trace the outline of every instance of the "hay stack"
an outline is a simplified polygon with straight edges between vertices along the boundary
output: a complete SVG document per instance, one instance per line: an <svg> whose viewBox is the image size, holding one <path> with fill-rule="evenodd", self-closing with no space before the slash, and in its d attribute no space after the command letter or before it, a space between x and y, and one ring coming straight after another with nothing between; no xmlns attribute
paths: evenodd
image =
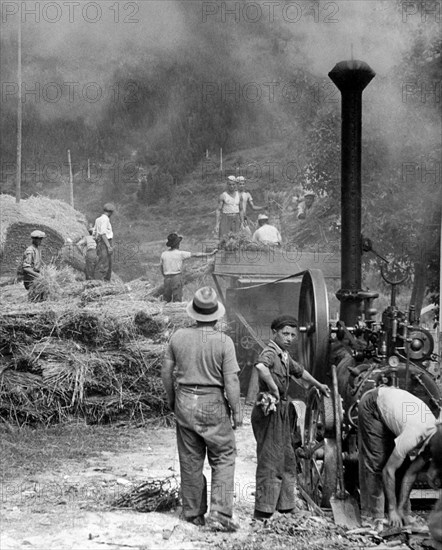
<svg viewBox="0 0 442 550"><path fill-rule="evenodd" d="M192 324L185 312L185 303L166 304L151 297L147 299L149 286L140 282L129 285L92 281L84 283L64 283L64 294L53 293L51 301L9 304L8 310L0 318L0 418L19 425L58 422L73 416L79 416L92 423L128 420L146 421L154 419L169 423L171 418L160 374L162 358L168 337L175 328Z"/></svg>
<svg viewBox="0 0 442 550"><path fill-rule="evenodd" d="M13 196L2 194L0 198L0 209L2 220L0 227L0 270L3 276L8 275L14 276L18 265L24 251L30 244L30 234L35 228L44 231L46 235L41 247L43 262L49 263L57 258L67 238L75 241L87 233L86 219L83 215L64 202L41 196L35 196L23 200L17 205Z"/></svg>

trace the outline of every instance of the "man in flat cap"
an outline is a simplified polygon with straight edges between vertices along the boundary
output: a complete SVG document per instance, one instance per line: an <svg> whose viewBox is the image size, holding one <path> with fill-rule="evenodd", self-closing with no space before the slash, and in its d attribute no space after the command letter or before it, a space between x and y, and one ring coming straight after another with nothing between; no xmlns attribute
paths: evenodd
<svg viewBox="0 0 442 550"><path fill-rule="evenodd" d="M194 257L206 257L214 255L217 251L216 248L213 252L207 253L196 253L179 250L180 244L183 237L174 232L168 235L166 245L170 249L161 253L160 265L164 280L164 288L163 297L166 302L182 302L183 292L182 268L184 260Z"/></svg>
<svg viewBox="0 0 442 550"><path fill-rule="evenodd" d="M305 219L309 212L312 207L316 197L316 194L310 190L306 190L303 197L299 202L297 208L297 220Z"/></svg>
<svg viewBox="0 0 442 550"><path fill-rule="evenodd" d="M301 378L310 386L316 387L319 392L328 397L330 393L329 388L317 380L290 356L289 350L297 335L298 321L291 315L280 315L271 322L272 337L267 346L263 349L254 366L259 375L259 394L251 415L251 421L256 443L257 460L255 504L254 519L262 520L270 518L276 510L282 513L291 513L295 508L296 460L292 437L296 424L296 412L290 401L289 388L290 377Z"/></svg>
<svg viewBox="0 0 442 550"><path fill-rule="evenodd" d="M43 238L46 236L44 232L39 230L34 230L31 234L32 244L28 247L26 249L24 253L22 262L23 282L26 289L28 290L35 279L39 274L42 266L41 253L39 249Z"/></svg>
<svg viewBox="0 0 442 550"><path fill-rule="evenodd" d="M95 271L97 279L108 281L111 281L112 267L112 258L113 250L112 246L113 238L113 233L110 218L116 207L111 203L106 203L103 208L103 214L96 219L92 234L97 242L97 255L98 259Z"/></svg>

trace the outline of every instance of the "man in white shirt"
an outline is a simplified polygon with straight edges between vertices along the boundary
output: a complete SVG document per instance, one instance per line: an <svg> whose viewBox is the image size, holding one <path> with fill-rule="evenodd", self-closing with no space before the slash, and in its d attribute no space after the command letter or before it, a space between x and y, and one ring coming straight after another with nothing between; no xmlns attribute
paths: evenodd
<svg viewBox="0 0 442 550"><path fill-rule="evenodd" d="M430 457L428 444L436 432L436 418L426 404L416 396L404 390L388 386L380 386L365 393L361 399L358 410L359 461L359 474L362 514L380 520L384 518L385 504L384 493L386 500L390 525L400 527L407 522L407 511L409 507L409 498L413 484L419 472L429 465ZM417 451L417 456L410 465L409 454ZM397 475L401 481L400 488L395 486Z"/></svg>
<svg viewBox="0 0 442 550"><path fill-rule="evenodd" d="M112 258L113 250L112 246L113 238L113 233L110 218L116 207L111 203L106 203L103 208L103 214L96 219L92 234L97 242L97 253L98 259L95 271L98 279L107 281L111 281L112 267Z"/></svg>
<svg viewBox="0 0 442 550"><path fill-rule="evenodd" d="M259 228L254 232L253 237L253 241L260 244L276 246L281 246L282 239L280 234L276 227L268 224L268 216L265 214L260 214L258 217L258 222Z"/></svg>
<svg viewBox="0 0 442 550"><path fill-rule="evenodd" d="M164 279L164 288L163 297L166 302L173 302L182 301L183 289L182 270L183 262L192 257L207 257L215 254L218 250L208 253L194 253L178 250L183 237L174 232L168 235L166 246L171 250L164 251L161 255L160 263L161 269Z"/></svg>

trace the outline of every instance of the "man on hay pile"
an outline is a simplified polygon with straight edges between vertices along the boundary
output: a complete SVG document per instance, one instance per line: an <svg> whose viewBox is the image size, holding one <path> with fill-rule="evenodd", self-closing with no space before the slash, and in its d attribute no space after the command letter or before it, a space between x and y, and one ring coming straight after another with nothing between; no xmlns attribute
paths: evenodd
<svg viewBox="0 0 442 550"><path fill-rule="evenodd" d="M197 322L195 326L177 330L171 337L163 362L162 377L170 409L175 412L177 440L180 464L183 517L186 521L200 526L205 525L207 508L207 485L203 470L206 452L212 472L210 513L207 518L207 524L212 530L237 531L238 525L232 520L236 447L234 429L243 423L240 402L239 370L232 338L215 328L217 321L223 317L226 308L218 301L216 291L210 287L204 287L196 291L193 299L187 306L187 315Z"/></svg>
<svg viewBox="0 0 442 550"><path fill-rule="evenodd" d="M46 237L45 232L38 230L34 230L31 234L32 244L24 251L21 267L23 275L23 282L27 291L33 282L40 273L42 265L41 252L39 248L42 242L42 239Z"/></svg>
<svg viewBox="0 0 442 550"><path fill-rule="evenodd" d="M103 214L96 219L92 236L97 240L97 247L96 251L98 257L95 269L96 278L101 280L110 281L112 272L113 234L110 218L115 210L115 206L111 203L106 203L103 208Z"/></svg>
<svg viewBox="0 0 442 550"><path fill-rule="evenodd" d="M220 240L226 235L230 233L239 233L244 222L243 202L237 189L237 180L235 176L228 176L227 186L227 190L222 193L219 197L218 206L216 210L216 219L215 232Z"/></svg>

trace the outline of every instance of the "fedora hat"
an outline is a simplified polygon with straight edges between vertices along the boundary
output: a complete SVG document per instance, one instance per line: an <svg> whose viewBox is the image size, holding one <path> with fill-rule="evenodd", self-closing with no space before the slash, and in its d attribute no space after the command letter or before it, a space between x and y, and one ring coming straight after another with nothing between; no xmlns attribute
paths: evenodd
<svg viewBox="0 0 442 550"><path fill-rule="evenodd" d="M171 247L175 246L182 241L183 238L184 237L174 232L168 235L166 245L167 247Z"/></svg>
<svg viewBox="0 0 442 550"><path fill-rule="evenodd" d="M197 290L192 301L187 304L186 311L188 316L197 321L206 322L212 322L220 319L225 313L225 308L223 304L218 301L217 294L213 288L207 286Z"/></svg>

